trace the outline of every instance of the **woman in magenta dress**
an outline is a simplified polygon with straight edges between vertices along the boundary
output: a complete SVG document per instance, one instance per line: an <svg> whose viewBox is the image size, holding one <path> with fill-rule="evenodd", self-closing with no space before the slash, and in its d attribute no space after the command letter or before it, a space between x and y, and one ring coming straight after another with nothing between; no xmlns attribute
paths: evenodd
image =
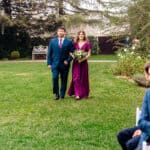
<svg viewBox="0 0 150 150"><path fill-rule="evenodd" d="M75 95L75 99L78 100L84 98L88 98L90 89L89 88L89 79L88 68L88 64L87 59L90 57L91 53L91 45L86 36L85 32L83 31L79 31L77 34L76 39L75 37L74 44L75 50L82 50L86 52L88 52L87 53L86 57L80 60L75 60L73 61L72 72L72 79L69 90L68 91L68 95L70 96Z"/></svg>

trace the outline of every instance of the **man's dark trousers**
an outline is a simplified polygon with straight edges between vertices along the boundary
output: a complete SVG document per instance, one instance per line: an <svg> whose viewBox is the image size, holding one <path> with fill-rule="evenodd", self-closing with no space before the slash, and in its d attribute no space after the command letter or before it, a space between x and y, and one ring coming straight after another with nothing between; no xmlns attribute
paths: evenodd
<svg viewBox="0 0 150 150"><path fill-rule="evenodd" d="M135 127L131 128L125 129L119 132L117 136L118 141L122 148L122 150L135 150L135 149L137 146L140 139L140 136L137 136L133 138L132 136L135 131L139 129L138 127Z"/></svg>
<svg viewBox="0 0 150 150"><path fill-rule="evenodd" d="M67 81L68 77L69 67L71 65L67 64L69 65L66 65L62 62L61 61L57 68L53 69L52 68L53 83L53 93L59 95L60 93L60 97L64 98L67 86ZM61 80L61 87L59 92L59 90L59 76Z"/></svg>

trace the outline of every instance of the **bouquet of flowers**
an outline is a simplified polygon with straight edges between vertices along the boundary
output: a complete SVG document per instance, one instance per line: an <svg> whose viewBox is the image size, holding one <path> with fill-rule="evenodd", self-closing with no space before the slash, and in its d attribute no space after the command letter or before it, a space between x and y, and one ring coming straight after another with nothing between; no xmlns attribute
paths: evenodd
<svg viewBox="0 0 150 150"><path fill-rule="evenodd" d="M73 53L75 60L80 60L86 57L87 54L88 53L82 50L75 50L75 52Z"/></svg>

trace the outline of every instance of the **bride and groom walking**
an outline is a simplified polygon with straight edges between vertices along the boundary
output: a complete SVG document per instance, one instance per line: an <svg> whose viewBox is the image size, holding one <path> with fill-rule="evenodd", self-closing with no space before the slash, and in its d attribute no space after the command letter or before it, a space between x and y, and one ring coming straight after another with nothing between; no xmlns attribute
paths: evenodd
<svg viewBox="0 0 150 150"><path fill-rule="evenodd" d="M78 100L84 98L88 98L89 94L89 81L88 68L88 64L87 59L90 57L91 53L91 45L86 36L85 32L80 30L77 34L77 35L73 41L65 37L66 31L64 27L59 27L57 30L57 37L52 39L49 43L47 61L48 68L50 69L52 73L53 93L53 94L55 94L54 100L64 99L67 87L67 84L68 74L70 66L70 63L73 59L72 70L72 78L68 92L69 97L70 96L74 95L76 100ZM88 53L87 54L84 58L83 58L79 60L76 60L73 54L74 54L75 51L79 51L80 50ZM60 82L61 84L59 89L59 75L60 77Z"/></svg>

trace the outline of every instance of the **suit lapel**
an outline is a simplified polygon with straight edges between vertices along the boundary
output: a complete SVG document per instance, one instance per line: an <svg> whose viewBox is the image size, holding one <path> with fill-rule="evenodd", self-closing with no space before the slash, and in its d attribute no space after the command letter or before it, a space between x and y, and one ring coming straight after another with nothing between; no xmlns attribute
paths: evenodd
<svg viewBox="0 0 150 150"><path fill-rule="evenodd" d="M56 40L58 48L59 46L59 40L57 36Z"/></svg>

